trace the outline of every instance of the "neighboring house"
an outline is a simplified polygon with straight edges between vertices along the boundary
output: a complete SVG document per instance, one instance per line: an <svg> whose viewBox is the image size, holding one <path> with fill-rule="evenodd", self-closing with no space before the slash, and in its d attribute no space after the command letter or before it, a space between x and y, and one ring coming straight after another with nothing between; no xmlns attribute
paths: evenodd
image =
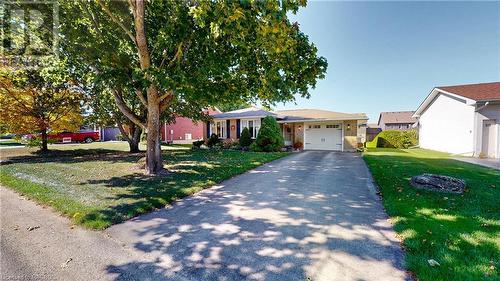
<svg viewBox="0 0 500 281"><path fill-rule="evenodd" d="M195 140L203 139L206 128L205 122L199 121L195 121L191 119L184 117L176 117L174 122L171 124L164 122L161 131L161 137L162 141L166 142L177 143L182 144L191 143ZM217 108L206 110L206 112L209 115L215 114L221 112Z"/></svg>
<svg viewBox="0 0 500 281"><path fill-rule="evenodd" d="M413 116L418 118L419 136L419 143L422 148L430 149L469 156L477 156L495 158L500 158L500 82L440 87L434 88L418 108Z"/></svg>
<svg viewBox="0 0 500 281"><path fill-rule="evenodd" d="M373 141L375 138L382 130L378 125L379 124L368 124L366 130L366 141Z"/></svg>
<svg viewBox="0 0 500 281"><path fill-rule="evenodd" d="M213 133L224 139L239 139L242 129L248 127L252 138L256 137L261 126L262 119L267 116L273 116L280 125L286 146L302 144L304 150L325 150L352 151L365 141L365 136L367 116L363 113L352 114L313 109L285 110L273 112L268 111L254 107L222 113L212 115L213 120L207 123L207 129L205 133L205 138Z"/></svg>
<svg viewBox="0 0 500 281"><path fill-rule="evenodd" d="M411 116L415 113L412 111L400 111L396 112L381 112L379 116L378 123L378 127L382 130L408 130L412 129L412 127L417 121L417 119Z"/></svg>

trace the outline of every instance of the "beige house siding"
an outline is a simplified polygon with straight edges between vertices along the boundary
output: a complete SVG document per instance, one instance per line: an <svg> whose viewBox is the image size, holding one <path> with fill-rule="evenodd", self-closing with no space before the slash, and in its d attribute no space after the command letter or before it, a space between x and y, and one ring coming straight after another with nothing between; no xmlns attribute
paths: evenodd
<svg viewBox="0 0 500 281"><path fill-rule="evenodd" d="M344 151L353 151L357 149L358 142L357 137L357 120L349 120L343 122L344 136Z"/></svg>

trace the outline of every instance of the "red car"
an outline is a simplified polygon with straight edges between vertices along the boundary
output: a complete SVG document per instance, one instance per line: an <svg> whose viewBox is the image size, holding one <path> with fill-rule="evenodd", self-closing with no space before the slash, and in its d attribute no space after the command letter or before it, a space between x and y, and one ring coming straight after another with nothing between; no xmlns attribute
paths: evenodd
<svg viewBox="0 0 500 281"><path fill-rule="evenodd" d="M88 131L81 131L79 132L63 132L56 134L50 134L49 133L48 138L57 142L82 142L89 143L100 140L99 133L100 132Z"/></svg>

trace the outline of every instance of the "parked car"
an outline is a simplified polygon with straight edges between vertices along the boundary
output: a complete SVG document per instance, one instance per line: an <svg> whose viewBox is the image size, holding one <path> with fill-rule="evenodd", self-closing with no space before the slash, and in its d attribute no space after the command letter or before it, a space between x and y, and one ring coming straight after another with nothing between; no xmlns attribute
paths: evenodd
<svg viewBox="0 0 500 281"><path fill-rule="evenodd" d="M90 131L86 131L72 132L65 131L60 133L54 134L48 134L48 139L54 142L78 142L91 143L100 140L99 132ZM23 136L22 137L22 141L27 142L32 139L40 137L40 134L28 134Z"/></svg>
<svg viewBox="0 0 500 281"><path fill-rule="evenodd" d="M80 142L91 143L100 139L99 134L99 132L89 131L69 132L65 131L57 134L50 134L49 133L48 138L57 142Z"/></svg>

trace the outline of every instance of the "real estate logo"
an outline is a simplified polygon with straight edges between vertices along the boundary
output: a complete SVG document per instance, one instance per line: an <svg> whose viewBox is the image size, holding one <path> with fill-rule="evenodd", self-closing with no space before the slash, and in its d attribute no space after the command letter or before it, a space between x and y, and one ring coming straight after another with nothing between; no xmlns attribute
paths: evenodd
<svg viewBox="0 0 500 281"><path fill-rule="evenodd" d="M2 1L0 4L0 18L1 22L0 31L0 37L2 41L0 48L1 59L3 64L23 66L32 66L42 59L57 56L58 34L59 19L58 15L59 11L57 1L33 1Z"/></svg>

